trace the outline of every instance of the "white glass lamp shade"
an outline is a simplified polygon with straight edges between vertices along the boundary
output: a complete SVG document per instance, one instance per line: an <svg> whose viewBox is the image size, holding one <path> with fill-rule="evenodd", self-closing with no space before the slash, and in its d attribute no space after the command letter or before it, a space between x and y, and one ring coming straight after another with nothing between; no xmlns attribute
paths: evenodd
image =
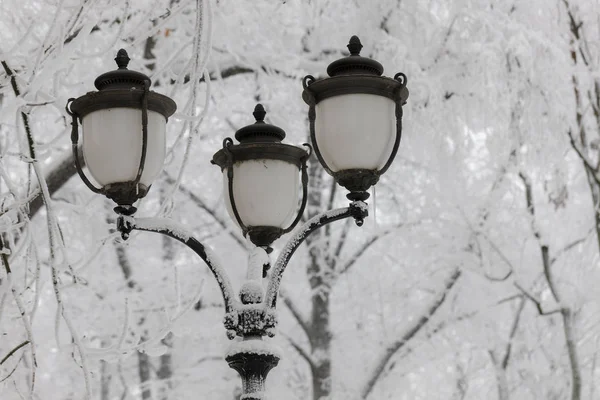
<svg viewBox="0 0 600 400"><path fill-rule="evenodd" d="M294 164L279 160L265 159L236 162L233 166L233 192L236 208L242 221L247 227L256 226L265 226L287 228L296 216L299 203L299 168ZM226 207L233 221L237 223L236 217L233 213L229 196L227 169L223 169L224 194Z"/></svg>
<svg viewBox="0 0 600 400"><path fill-rule="evenodd" d="M133 108L111 108L91 112L83 117L83 154L87 166L94 179L102 186L113 183L134 181L138 172L142 150L142 110ZM149 187L160 172L163 166L165 157L165 142L166 118L158 112L148 110L148 117L147 152L143 172L139 183Z"/></svg>
<svg viewBox="0 0 600 400"><path fill-rule="evenodd" d="M351 169L358 169L379 170L385 165L391 155L396 136L396 129L395 102L387 97L369 94L347 94L330 97L322 100L316 105L315 137L320 154L332 172Z"/></svg>

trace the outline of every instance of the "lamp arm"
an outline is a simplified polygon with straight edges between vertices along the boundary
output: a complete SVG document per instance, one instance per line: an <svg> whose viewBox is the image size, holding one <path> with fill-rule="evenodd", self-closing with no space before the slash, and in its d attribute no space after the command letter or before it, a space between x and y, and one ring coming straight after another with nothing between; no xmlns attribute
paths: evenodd
<svg viewBox="0 0 600 400"><path fill-rule="evenodd" d="M118 222L120 231L122 228L129 231L135 230L159 233L170 237L184 244L198 255L206 264L215 278L223 296L226 314L237 309L238 302L235 297L235 293L231 284L229 277L216 256L211 249L206 247L188 232L175 225L172 221L162 218L145 218L135 219L131 217L120 216Z"/></svg>
<svg viewBox="0 0 600 400"><path fill-rule="evenodd" d="M351 217L355 219L358 226L361 226L364 219L368 214L367 204L361 201L353 201L349 207L332 210L324 212L312 218L303 225L288 241L279 256L276 262L268 284L264 303L267 309L275 309L281 280L289 261L296 250L312 232L332 222Z"/></svg>

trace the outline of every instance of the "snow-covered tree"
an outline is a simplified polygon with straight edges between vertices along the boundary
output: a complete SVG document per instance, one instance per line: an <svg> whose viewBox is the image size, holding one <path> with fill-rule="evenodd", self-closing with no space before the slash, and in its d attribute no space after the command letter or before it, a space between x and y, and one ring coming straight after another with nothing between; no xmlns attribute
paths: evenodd
<svg viewBox="0 0 600 400"><path fill-rule="evenodd" d="M404 113L404 132L397 160L372 193L370 217L361 229L349 222L331 225L313 234L291 262L283 281L278 336L286 355L268 379L271 396L289 399L526 399L595 399L598 394L599 299L594 285L599 281L600 228L600 150L599 4L582 0L535 1L404 0L352 1L114 0L1 1L0 10L0 397L8 399L234 399L239 379L223 360L226 340L220 294L207 269L183 245L142 233L120 241L109 201L86 190L72 164L67 99L92 90L95 77L113 68L116 50L125 47L132 59L130 66L151 76L154 90L174 98L179 108L168 124L168 157L163 173L139 207L139 215L172 217L221 255L237 287L245 274L247 244L224 209L220 171L208 162L225 138L249 122L256 101L267 107L269 122L285 129L291 142L307 141L307 106L301 101L301 78L307 74L324 76L327 65L341 56L351 34L362 37L364 55L381 61L388 76L401 71L407 75L410 97ZM324 210L345 205L344 193L316 163L311 161L308 218ZM275 255L286 239L275 242Z"/></svg>

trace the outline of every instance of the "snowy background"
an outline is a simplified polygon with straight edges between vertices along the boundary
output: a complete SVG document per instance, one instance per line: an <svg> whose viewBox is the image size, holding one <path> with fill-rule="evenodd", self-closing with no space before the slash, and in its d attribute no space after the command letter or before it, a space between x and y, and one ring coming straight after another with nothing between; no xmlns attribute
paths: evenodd
<svg viewBox="0 0 600 400"><path fill-rule="evenodd" d="M116 68L113 59L119 47L128 50L131 68L151 76L154 90L174 98L179 108L167 126L168 155L164 171L138 207L140 217L169 217L216 251L238 289L247 263L246 244L224 208L220 170L208 162L226 137L255 120L250 114L258 101L266 107L268 121L285 129L288 143L303 144L308 135L307 107L301 98L301 78L307 74L323 77L328 63L344 55L350 35L359 35L364 46L361 54L382 62L387 76L406 73L411 97L404 109L404 130L399 154L369 200L371 215L360 229L351 221L337 223L314 234L293 258L283 278L278 333L274 340L284 357L268 377L268 393L272 399L576 400L600 398L600 369L597 360L600 343L600 66L600 6L596 0L353 0L0 0L0 367L1 400L134 400L238 399L240 380L223 359L229 343L222 323L223 301L208 268L190 251L178 243L150 233L133 233L126 243L114 231L112 203L86 189L72 167L67 99L91 91L97 75ZM348 204L343 193L314 161L310 166L310 195L305 217ZM275 243L275 257L285 244L285 236Z"/></svg>

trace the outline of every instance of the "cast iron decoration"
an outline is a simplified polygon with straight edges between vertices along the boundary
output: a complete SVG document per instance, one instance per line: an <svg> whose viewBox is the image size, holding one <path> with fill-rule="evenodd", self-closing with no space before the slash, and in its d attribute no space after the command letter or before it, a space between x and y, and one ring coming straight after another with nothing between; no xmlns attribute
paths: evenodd
<svg viewBox="0 0 600 400"><path fill-rule="evenodd" d="M350 56L334 62L328 68L329 78L317 80L308 75L304 80L303 98L309 105L311 140L319 161L338 183L348 189L349 206L320 213L306 222L292 234L280 252L270 273L271 262L269 255L273 241L292 230L300 221L307 202L307 161L311 153L311 145L304 144L308 149L282 143L286 132L265 122L266 111L259 103L254 110L255 123L239 129L235 135L238 143L227 137L221 149L214 154L212 162L222 169L226 206L230 215L255 247L250 250L246 279L236 295L226 271L211 250L178 225L165 218L134 218L135 202L146 195L164 162L166 123L177 107L171 98L150 91L150 81L146 75L126 69L130 57L121 49L116 58L119 69L102 75L94 81L98 90L67 102L67 111L72 117L72 145L76 168L84 183L94 192L103 194L116 202L117 227L125 240L133 230L159 233L181 242L200 257L212 272L223 296L225 312L224 325L229 339L241 338L230 346L224 359L242 378L243 400L264 400L266 375L280 360L280 353L271 342L262 338L274 336L277 323L276 306L280 283L289 261L297 249L312 232L334 221L351 218L360 226L368 215L367 191L390 166L398 149L401 132L402 107L408 96L405 76L397 73L394 79L382 77L383 68L378 62L359 56L361 42L354 36L349 43ZM83 159L99 187L95 186L83 171ZM80 150L78 122L83 124L83 146Z"/></svg>
<svg viewBox="0 0 600 400"><path fill-rule="evenodd" d="M317 80L310 74L303 79L303 99L309 106L309 117L311 140L320 163L329 174L333 176L337 183L349 190L348 200L366 200L369 196L368 189L377 183L381 175L387 171L394 159L399 147L402 129L402 106L406 103L409 93L406 87L407 77L402 73L397 73L393 79L382 76L383 68L380 63L372 59L360 56L362 45L357 36L352 36L348 45L350 55L331 63L327 68L328 78ZM350 105L353 109L341 110L345 112L334 120L328 127L340 131L334 134L338 143L345 141L355 142L354 152L364 152L372 144L372 140L382 134L378 129L377 122L382 119L395 118L395 136L388 158L382 153L373 167L353 167L343 166L335 169L325 158L321 142L324 136L333 134L317 127L319 120L327 117L317 112L318 105L326 100L331 105L341 100L347 102L341 106ZM370 110L364 107L374 100L373 96L387 99L394 103L394 115L379 115L369 116ZM341 132L345 125L349 130L361 128L361 121L365 131ZM360 99L360 95L368 95L372 98ZM323 114L333 110L323 109ZM388 143L381 142L388 149Z"/></svg>

